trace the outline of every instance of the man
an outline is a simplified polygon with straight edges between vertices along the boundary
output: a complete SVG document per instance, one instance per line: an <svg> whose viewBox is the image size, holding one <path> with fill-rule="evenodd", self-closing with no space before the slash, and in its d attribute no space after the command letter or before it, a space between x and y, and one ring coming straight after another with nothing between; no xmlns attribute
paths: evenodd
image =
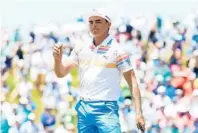
<svg viewBox="0 0 198 133"><path fill-rule="evenodd" d="M89 17L89 29L93 36L93 43L89 46L85 44L82 46L76 46L72 52L69 61L65 64L62 63L62 45L55 45L53 54L54 56L55 65L54 66L56 75L61 78L65 76L72 68L77 67L79 68L80 76L80 100L76 106L76 110L78 114L78 133L121 133L119 121L117 101L120 95L120 74L123 74L131 90L135 103L136 113L137 111L136 119L137 123L142 126L143 130L145 128L145 124L144 119L142 114L141 103L141 98L136 79L133 69L128 56L121 49L114 39L109 35L109 31L111 24L111 20L106 14L99 10L94 10Z"/></svg>

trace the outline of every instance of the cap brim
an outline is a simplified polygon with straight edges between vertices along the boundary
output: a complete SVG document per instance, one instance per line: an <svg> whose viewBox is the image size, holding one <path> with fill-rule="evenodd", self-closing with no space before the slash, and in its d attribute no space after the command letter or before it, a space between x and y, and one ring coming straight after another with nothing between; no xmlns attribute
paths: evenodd
<svg viewBox="0 0 198 133"><path fill-rule="evenodd" d="M96 16L100 17L106 20L110 23L111 23L111 20L107 13L102 10L100 10L94 9L94 10L86 15L86 20L89 20L91 17Z"/></svg>

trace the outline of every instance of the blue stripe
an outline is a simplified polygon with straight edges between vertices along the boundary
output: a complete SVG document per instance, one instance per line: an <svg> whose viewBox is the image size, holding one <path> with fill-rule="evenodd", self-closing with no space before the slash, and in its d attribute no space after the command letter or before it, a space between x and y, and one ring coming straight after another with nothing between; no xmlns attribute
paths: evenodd
<svg viewBox="0 0 198 133"><path fill-rule="evenodd" d="M111 39L107 44L107 46L111 45L113 39Z"/></svg>
<svg viewBox="0 0 198 133"><path fill-rule="evenodd" d="M126 59L122 61L117 64L117 66L122 65L125 63L130 64L130 60L128 59Z"/></svg>
<svg viewBox="0 0 198 133"><path fill-rule="evenodd" d="M103 54L107 52L108 51L102 51L98 50L97 53Z"/></svg>

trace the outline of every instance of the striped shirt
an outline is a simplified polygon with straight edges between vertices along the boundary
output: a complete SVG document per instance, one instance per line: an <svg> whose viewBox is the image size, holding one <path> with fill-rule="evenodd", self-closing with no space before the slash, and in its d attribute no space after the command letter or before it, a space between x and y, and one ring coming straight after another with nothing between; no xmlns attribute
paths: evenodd
<svg viewBox="0 0 198 133"><path fill-rule="evenodd" d="M86 98L88 98L96 100L113 101L117 101L120 95L121 90L120 87L120 83L121 73L128 71L132 69L132 66L128 55L124 52L123 52L121 48L114 38L109 35L101 44L96 47L95 45L76 46L72 52L70 58L72 60L76 63L79 69L80 77L80 96Z"/></svg>

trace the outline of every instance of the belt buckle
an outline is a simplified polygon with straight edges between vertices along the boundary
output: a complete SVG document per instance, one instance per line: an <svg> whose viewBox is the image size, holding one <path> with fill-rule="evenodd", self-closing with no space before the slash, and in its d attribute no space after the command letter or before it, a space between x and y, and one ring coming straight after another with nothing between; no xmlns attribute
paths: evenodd
<svg viewBox="0 0 198 133"><path fill-rule="evenodd" d="M84 98L82 97L80 97L80 100L84 100Z"/></svg>
<svg viewBox="0 0 198 133"><path fill-rule="evenodd" d="M87 101L91 101L91 99L89 98L80 97L80 100Z"/></svg>

